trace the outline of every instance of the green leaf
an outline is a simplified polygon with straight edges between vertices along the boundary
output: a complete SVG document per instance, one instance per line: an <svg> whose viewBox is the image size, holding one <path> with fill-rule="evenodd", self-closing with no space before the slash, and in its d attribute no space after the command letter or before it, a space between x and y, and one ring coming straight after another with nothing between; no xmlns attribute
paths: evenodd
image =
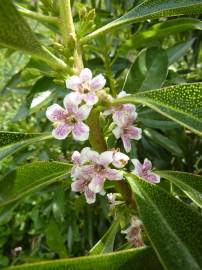
<svg viewBox="0 0 202 270"><path fill-rule="evenodd" d="M132 93L139 91L143 91L151 89L160 88L164 82L167 76L168 68L168 59L166 51L160 48L149 48L149 49L141 51L137 57L134 63L131 67L127 75L125 84L124 88L127 92Z"/></svg>
<svg viewBox="0 0 202 270"><path fill-rule="evenodd" d="M112 252L114 247L114 243L117 232L119 228L119 224L120 222L118 217L111 225L107 232L104 235L96 244L90 251L90 255L95 255Z"/></svg>
<svg viewBox="0 0 202 270"><path fill-rule="evenodd" d="M130 10L130 11L114 21L113 21L91 33L83 38L82 42L86 42L99 35L109 31L120 26L137 22L144 21L147 19L155 19L163 17L171 17L181 15L189 15L198 14L202 13L202 4L201 0L163 0L146 0L144 2Z"/></svg>
<svg viewBox="0 0 202 270"><path fill-rule="evenodd" d="M168 180L179 188L192 200L200 207L202 208L202 176L192 174L183 172L171 171L158 171L158 174L162 177Z"/></svg>
<svg viewBox="0 0 202 270"><path fill-rule="evenodd" d="M29 145L29 144L38 143L38 142L52 138L52 135L51 135L47 133L24 133L12 132L8 132L0 131L0 160L1 160L13 154L19 150Z"/></svg>
<svg viewBox="0 0 202 270"><path fill-rule="evenodd" d="M146 30L147 31L135 33L132 37L132 39L126 41L126 42L123 46L123 48L127 50L131 48L136 49L151 46L154 42L158 42L167 37L176 33L178 33L193 29L200 30L202 30L202 21L197 19L191 18L176 18L178 19L169 20L161 23L155 24L151 27Z"/></svg>
<svg viewBox="0 0 202 270"><path fill-rule="evenodd" d="M177 156L181 157L183 156L183 152L182 150L174 140L172 140L158 132L154 130L150 129L144 129L144 134L149 138L156 143L160 145L167 150L173 154L175 154Z"/></svg>
<svg viewBox="0 0 202 270"><path fill-rule="evenodd" d="M40 43L36 38L30 27L16 9L10 0L1 0L0 3L0 45L6 47L17 50L21 50L30 54L34 55L39 58L48 63L52 66L59 69L66 69L66 64L55 56L43 46Z"/></svg>
<svg viewBox="0 0 202 270"><path fill-rule="evenodd" d="M60 257L61 258L67 257L67 252L64 243L65 238L61 235L61 231L60 228L57 223L53 220L49 223L45 236L46 234L46 240L47 244L51 250L58 254Z"/></svg>
<svg viewBox="0 0 202 270"><path fill-rule="evenodd" d="M115 100L112 104L131 103L137 103L144 104L156 111L175 121L180 124L198 134L202 136L202 83L194 83L192 84L185 84L168 87L160 89L142 92L134 95Z"/></svg>
<svg viewBox="0 0 202 270"><path fill-rule="evenodd" d="M50 261L51 260L37 263L20 265L15 267L4 269L22 270L66 270L104 270L108 269L113 270L132 270L130 269L141 270L145 269L150 270L161 270L163 269L156 257L152 249L147 247L147 248L132 249L101 255L92 256L88 256L70 259L65 259Z"/></svg>
<svg viewBox="0 0 202 270"><path fill-rule="evenodd" d="M41 161L36 162L22 166L11 172L0 180L0 207L4 206L22 198L23 197L47 186L55 182L60 181L67 177L71 169L71 165L63 163L55 162L47 162Z"/></svg>
<svg viewBox="0 0 202 270"><path fill-rule="evenodd" d="M127 178L133 192L134 192L140 215L149 238L156 253L165 269L174 270L200 270L202 267L202 248L201 244L202 240L202 216L197 212L179 200L173 197L165 191L156 185L151 184L131 174Z"/></svg>

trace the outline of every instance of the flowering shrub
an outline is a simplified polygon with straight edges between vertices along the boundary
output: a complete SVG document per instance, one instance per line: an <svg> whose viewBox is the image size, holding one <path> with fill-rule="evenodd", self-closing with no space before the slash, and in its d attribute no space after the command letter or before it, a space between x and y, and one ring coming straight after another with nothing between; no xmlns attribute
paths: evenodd
<svg viewBox="0 0 202 270"><path fill-rule="evenodd" d="M202 269L201 247L202 235L201 209L202 205L201 149L202 121L201 113L202 95L202 75L199 71L201 55L200 46L202 4L200 0L186 0L96 1L45 0L37 1L0 0L0 46L8 48L5 52L5 60L12 50L17 50L17 68L12 75L3 86L2 94L11 91L19 94L19 109L14 118L15 126L10 123L0 131L0 140L2 167L0 189L0 266L15 269L125 269L169 269L198 270ZM176 43L177 38L184 42Z"/></svg>

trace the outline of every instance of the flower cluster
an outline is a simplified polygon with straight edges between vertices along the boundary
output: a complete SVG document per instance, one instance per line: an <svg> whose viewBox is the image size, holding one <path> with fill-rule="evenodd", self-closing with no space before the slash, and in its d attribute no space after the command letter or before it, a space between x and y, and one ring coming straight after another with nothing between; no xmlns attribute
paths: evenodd
<svg viewBox="0 0 202 270"><path fill-rule="evenodd" d="M88 139L89 135L89 128L83 121L87 119L89 115L93 105L98 102L98 98L96 92L104 87L106 82L105 78L100 74L93 78L92 73L88 68L84 68L81 72L79 76L71 76L66 82L66 87L74 91L65 96L64 101L64 108L57 104L53 104L53 105L47 108L46 115L48 119L54 123L54 128L52 132L53 137L60 140L66 138L71 132L74 139L80 141L84 141Z"/></svg>
<svg viewBox="0 0 202 270"><path fill-rule="evenodd" d="M127 153L131 151L131 140L133 139L137 140L141 139L142 130L141 129L134 126L135 120L136 122L137 116L136 108L134 105L130 104L122 104L112 107L111 109L107 110L103 113L106 116L112 114L112 119L116 126L112 131L117 140L118 139L121 138L123 143L124 148ZM123 90L122 93L121 91L117 97L118 99L127 95Z"/></svg>
<svg viewBox="0 0 202 270"><path fill-rule="evenodd" d="M72 91L66 95L63 102L64 108L57 104L54 104L47 108L46 115L49 120L53 123L54 128L52 132L53 137L60 140L67 138L71 133L74 140L83 141L89 139L89 128L84 122L88 117L93 106L98 102L100 98L108 102L113 102L114 98L106 93L104 88L106 81L101 73L93 78L91 70L85 67L78 76L71 76L66 82L66 87ZM88 203L95 203L97 193L104 195L104 184L106 180L123 180L123 172L117 169L121 169L126 165L129 160L128 156L118 151L106 151L100 154L87 147L80 152L75 151L72 156L73 168L71 174L73 181L72 186L72 190L76 192L80 192L84 194ZM124 148L128 154L131 150L131 140L140 140L142 135L142 130L135 126L137 116L136 107L132 104L122 104L118 105L114 105L102 113L106 117L111 115L113 120L114 128L112 131L117 140L121 138ZM152 164L147 158L142 165L137 159L132 160L135 167L133 173L154 184L160 182L160 177L152 172ZM112 208L116 205L114 195L108 195L111 199ZM116 98L120 98L129 95L125 92L121 91Z"/></svg>
<svg viewBox="0 0 202 270"><path fill-rule="evenodd" d="M126 234L126 238L128 241L130 243L136 247L140 247L144 246L144 244L142 238L143 225L141 221L137 216L133 216L131 219L131 225L125 230L121 232L125 234Z"/></svg>
<svg viewBox="0 0 202 270"><path fill-rule="evenodd" d="M90 148L86 147L81 152L75 151L72 156L72 160L74 165L72 169L71 175L73 179L72 187L72 191L84 193L87 201L90 204L95 202L97 192L102 195L105 195L104 188L104 182L107 180L116 180L118 181L123 179L123 172L117 169L123 168L127 164L129 157L121 152L111 151L106 151L100 154L95 151L91 150ZM111 168L112 164L116 169Z"/></svg>

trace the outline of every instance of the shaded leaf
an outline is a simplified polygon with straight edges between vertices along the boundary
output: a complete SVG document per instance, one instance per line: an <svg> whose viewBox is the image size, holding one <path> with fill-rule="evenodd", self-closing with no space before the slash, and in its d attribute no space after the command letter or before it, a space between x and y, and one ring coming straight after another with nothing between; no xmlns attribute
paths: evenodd
<svg viewBox="0 0 202 270"><path fill-rule="evenodd" d="M133 269L137 270L141 270L146 268L148 270L159 270L163 269L156 257L152 249L150 248L142 248L138 249L133 249L101 255L81 257L72 259L66 259L50 261L51 260L37 263L21 265L14 267L5 269L28 270L72 270L104 270L109 269L109 265L111 270L129 270Z"/></svg>
<svg viewBox="0 0 202 270"><path fill-rule="evenodd" d="M180 124L198 134L202 136L202 83L195 83L191 84L183 84L164 88L155 90L147 91L115 100L113 104L128 103L139 103L144 104L156 111L175 121Z"/></svg>
<svg viewBox="0 0 202 270"><path fill-rule="evenodd" d="M57 223L53 220L48 224L47 230L45 234L46 236L46 240L47 244L51 250L58 254L59 254L60 258L68 257L67 256L67 252L64 243L64 238L61 234L60 228Z"/></svg>
<svg viewBox="0 0 202 270"><path fill-rule="evenodd" d="M202 251L201 243L202 239L202 216L190 207L172 196L156 185L151 184L131 174L127 178L127 179L134 193L138 207L139 212L149 238L160 260L166 269L173 270L200 270L202 267L202 259L201 255Z"/></svg>
<svg viewBox="0 0 202 270"><path fill-rule="evenodd" d="M90 251L90 255L95 255L112 252L114 247L114 243L117 232L119 228L119 218L113 222L108 230L103 236Z"/></svg>
<svg viewBox="0 0 202 270"><path fill-rule="evenodd" d="M36 162L22 166L11 172L0 180L0 207L8 204L12 202L20 199L26 195L31 194L37 190L41 189L57 181L60 181L65 178L70 173L71 165L63 163L55 162L47 162L41 161Z"/></svg>
<svg viewBox="0 0 202 270"><path fill-rule="evenodd" d="M127 75L125 85L124 83L124 88L127 92L132 93L139 91L143 91L151 89L160 88L164 82L166 78L168 70L168 57L166 51L160 48L149 48L149 49L141 51L137 57L134 63L131 67Z"/></svg>
<svg viewBox="0 0 202 270"><path fill-rule="evenodd" d="M35 143L52 138L52 135L51 135L47 133L24 133L12 132L8 132L0 131L0 160L1 160L13 154L19 150L31 144Z"/></svg>
<svg viewBox="0 0 202 270"><path fill-rule="evenodd" d="M200 207L202 207L202 176L192 174L183 172L171 171L158 171L158 174L162 177L168 180L174 184L179 188L192 200Z"/></svg>

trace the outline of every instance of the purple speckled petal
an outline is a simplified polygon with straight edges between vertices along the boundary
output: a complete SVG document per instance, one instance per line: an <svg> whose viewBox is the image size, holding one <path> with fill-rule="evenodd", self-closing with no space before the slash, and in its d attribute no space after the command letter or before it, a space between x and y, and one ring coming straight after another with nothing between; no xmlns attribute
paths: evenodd
<svg viewBox="0 0 202 270"><path fill-rule="evenodd" d="M57 104L55 104L51 105L51 106L47 108L46 112L46 116L50 121L54 122L61 121L65 119L65 111L61 106Z"/></svg>
<svg viewBox="0 0 202 270"><path fill-rule="evenodd" d="M139 160L137 159L133 159L131 160L135 168L133 172L138 176L142 177L143 175L143 167Z"/></svg>
<svg viewBox="0 0 202 270"><path fill-rule="evenodd" d="M67 81L66 79L66 86L67 88L75 91L79 91L80 86L82 82L81 83L81 79L77 76L73 75L75 76L71 76Z"/></svg>
<svg viewBox="0 0 202 270"><path fill-rule="evenodd" d="M128 126L130 127L127 127L126 131L128 138L137 140L141 139L142 135L142 130L139 128L132 126Z"/></svg>
<svg viewBox="0 0 202 270"><path fill-rule="evenodd" d="M86 186L84 194L87 202L89 204L95 203L96 199L96 194L87 187Z"/></svg>
<svg viewBox="0 0 202 270"><path fill-rule="evenodd" d="M106 83L106 80L102 74L100 74L98 75L91 80L90 86L93 91L97 91L103 89Z"/></svg>
<svg viewBox="0 0 202 270"><path fill-rule="evenodd" d="M125 151L128 153L131 151L131 142L129 138L127 137L129 136L126 136L122 135L121 137Z"/></svg>
<svg viewBox="0 0 202 270"><path fill-rule="evenodd" d="M85 68L80 72L80 76L79 76L82 83L88 81L92 79L92 73L90 69L86 68Z"/></svg>
<svg viewBox="0 0 202 270"><path fill-rule="evenodd" d="M74 151L71 157L72 162L76 165L80 165L81 163L81 155L78 151Z"/></svg>
<svg viewBox="0 0 202 270"><path fill-rule="evenodd" d="M80 93L73 93L73 92L65 96L63 103L64 103L64 107L65 107L68 113L77 113L78 111L78 106L81 102L82 101L82 97Z"/></svg>
<svg viewBox="0 0 202 270"><path fill-rule="evenodd" d="M86 103L87 104L92 106L98 102L98 98L95 92L91 92L83 95L83 99Z"/></svg>
<svg viewBox="0 0 202 270"><path fill-rule="evenodd" d="M119 171L115 169L113 169L107 168L105 171L105 177L109 180L122 180L123 178L123 172Z"/></svg>
<svg viewBox="0 0 202 270"><path fill-rule="evenodd" d="M92 180L89 185L89 189L94 192L97 193L101 192L101 191L103 188L104 183L105 179L102 174L98 173L96 173L92 179Z"/></svg>
<svg viewBox="0 0 202 270"><path fill-rule="evenodd" d="M73 136L74 140L83 141L87 140L89 136L89 127L85 124L83 122L79 122L75 124L72 131Z"/></svg>
<svg viewBox="0 0 202 270"><path fill-rule="evenodd" d="M148 176L145 176L145 180L146 178L149 182L153 183L157 184L155 183L160 183L160 176L154 173L150 172L146 175Z"/></svg>
<svg viewBox="0 0 202 270"><path fill-rule="evenodd" d="M80 179L82 180L77 180L72 183L71 186L72 191L77 192L83 192L85 189L86 184L87 186L87 181L84 179Z"/></svg>
<svg viewBox="0 0 202 270"><path fill-rule="evenodd" d="M152 169L152 165L151 161L146 158L144 160L143 166L143 170L146 170L147 171Z"/></svg>
<svg viewBox="0 0 202 270"><path fill-rule="evenodd" d="M72 126L68 126L68 125L64 123L60 123L52 132L53 137L59 140L65 139L69 134L72 130Z"/></svg>

